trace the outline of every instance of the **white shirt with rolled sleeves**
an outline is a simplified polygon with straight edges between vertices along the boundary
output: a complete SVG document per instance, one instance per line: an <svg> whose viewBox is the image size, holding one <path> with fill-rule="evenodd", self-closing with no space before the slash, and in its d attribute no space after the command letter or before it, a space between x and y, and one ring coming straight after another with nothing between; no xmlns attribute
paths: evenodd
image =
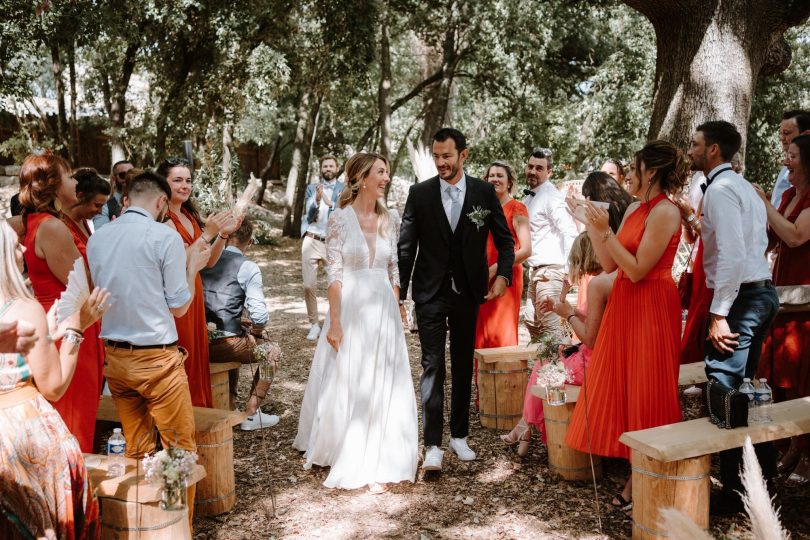
<svg viewBox="0 0 810 540"><path fill-rule="evenodd" d="M183 241L177 231L158 222L144 209L130 206L120 217L101 228L91 236L87 246L87 255L93 281L97 287L106 288L111 294L110 308L102 317L101 337L108 340L123 341L142 346L170 344L177 341L178 337L174 319L170 309L184 306L191 298L186 278L186 256Z"/></svg>
<svg viewBox="0 0 810 540"><path fill-rule="evenodd" d="M332 195L337 183L336 179L331 181L322 183L323 188L322 196L318 208L318 215L316 221L309 224L307 231L325 238L327 231L327 223L331 207L324 201L332 199ZM316 205L316 195L313 190L313 195L307 203L307 207L311 207Z"/></svg>
<svg viewBox="0 0 810 540"><path fill-rule="evenodd" d="M778 209L781 203L781 200L784 193L791 185L788 180L788 171L787 167L783 166L778 174L773 187L771 199L772 205Z"/></svg>
<svg viewBox="0 0 810 540"><path fill-rule="evenodd" d="M528 209L532 248L532 253L527 262L530 267L550 265L562 265L567 273L568 267L568 256L574 241L578 234L577 227L567 207L564 194L557 190L553 183L548 180L533 189L534 195L523 200Z"/></svg>
<svg viewBox="0 0 810 540"><path fill-rule="evenodd" d="M706 177L713 179L704 196L701 223L701 234L704 245L704 256L703 260L707 287L714 290L710 313L725 317L736 299L741 284L770 279L771 274L765 254L768 242L767 235L767 217L764 203L753 187L745 178L729 169L713 176L728 164L722 164L711 171Z"/></svg>

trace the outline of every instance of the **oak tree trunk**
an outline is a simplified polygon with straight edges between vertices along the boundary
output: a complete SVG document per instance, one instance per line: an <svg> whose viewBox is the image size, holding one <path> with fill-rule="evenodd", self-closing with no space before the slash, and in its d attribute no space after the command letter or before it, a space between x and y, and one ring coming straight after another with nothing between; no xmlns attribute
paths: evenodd
<svg viewBox="0 0 810 540"><path fill-rule="evenodd" d="M744 137L740 158L744 157L747 128L756 82L759 77L780 73L790 64L790 52L784 40L784 31L803 22L810 12L810 0L623 0L629 5L647 17L655 29L657 44L655 84L648 138L664 138L685 149L695 129L700 123L710 120L725 120L734 124Z"/></svg>
<svg viewBox="0 0 810 540"><path fill-rule="evenodd" d="M308 176L311 151L312 139L315 129L315 122L320 108L321 98L309 90L303 95L299 104L295 137L293 147L291 167L288 176L285 195L285 206L283 220L282 235L290 237L298 237L299 233Z"/></svg>
<svg viewBox="0 0 810 540"><path fill-rule="evenodd" d="M77 92L76 69L75 60L75 43L70 43L68 50L68 57L70 96L69 142L69 155L71 163L74 167L79 167L80 145L80 141L77 118L77 103L78 99Z"/></svg>
<svg viewBox="0 0 810 540"><path fill-rule="evenodd" d="M382 21L381 27L380 48L380 68L381 74L378 92L378 105L380 120L379 133L380 137L379 142L379 150L380 154L390 161L391 149L391 109L388 101L392 82L390 40L388 19L386 14Z"/></svg>
<svg viewBox="0 0 810 540"><path fill-rule="evenodd" d="M61 145L65 150L68 147L66 134L67 118L65 100L65 89L63 77L63 66L61 60L59 47L57 43L51 43L51 67L53 76L56 84L57 102L57 144ZM62 154L65 158L68 154L63 150Z"/></svg>

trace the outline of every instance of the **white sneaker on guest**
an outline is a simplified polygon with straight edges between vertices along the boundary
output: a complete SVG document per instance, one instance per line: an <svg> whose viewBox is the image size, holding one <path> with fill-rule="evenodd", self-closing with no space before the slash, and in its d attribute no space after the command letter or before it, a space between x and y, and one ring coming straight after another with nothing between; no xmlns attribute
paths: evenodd
<svg viewBox="0 0 810 540"><path fill-rule="evenodd" d="M310 329L306 337L306 339L310 341L314 341L318 339L321 329L319 325L317 324L313 324L310 328Z"/></svg>
<svg viewBox="0 0 810 540"><path fill-rule="evenodd" d="M440 471L442 467L442 461L444 452L438 446L429 446L426 450L422 466L422 469L428 471Z"/></svg>
<svg viewBox="0 0 810 540"><path fill-rule="evenodd" d="M260 409L254 415L247 417L247 419L240 424L240 429L244 431L249 431L272 427L279 423L280 419L277 415L271 415L263 413Z"/></svg>
<svg viewBox="0 0 810 540"><path fill-rule="evenodd" d="M451 449L455 452L461 461L471 461L476 459L476 454L467 444L466 438L451 438L449 445Z"/></svg>

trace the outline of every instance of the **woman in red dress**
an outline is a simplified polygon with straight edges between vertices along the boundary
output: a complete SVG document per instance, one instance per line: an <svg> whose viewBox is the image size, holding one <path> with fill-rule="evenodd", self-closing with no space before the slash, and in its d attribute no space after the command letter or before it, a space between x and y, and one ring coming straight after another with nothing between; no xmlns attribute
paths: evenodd
<svg viewBox="0 0 810 540"><path fill-rule="evenodd" d="M689 166L683 153L667 141L652 141L636 154L636 166L628 178L640 200L629 207L618 233L614 234L610 228L608 212L589 203L585 213L588 231L599 259L605 271L618 271L596 340L591 361L586 371L583 392L588 397L577 402L565 442L574 449L604 456L629 458L629 449L618 440L622 433L678 422L681 418L678 390L679 351L681 323L680 301L671 272L680 237L680 212L666 196L680 191L687 181ZM612 501L615 506L626 506L631 496L631 483L629 478L623 492Z"/></svg>
<svg viewBox="0 0 810 540"><path fill-rule="evenodd" d="M769 228L769 249L776 253L773 276L774 284L778 286L799 285L810 286L810 135L799 135L789 146L784 164L788 169L788 180L792 186L784 193L778 210L772 205L762 190L758 190L766 206ZM759 368L759 376L769 380L777 400L794 399L810 395L810 312L788 312L778 314L764 342ZM779 462L779 468L786 471L796 466L789 479L804 484L810 479L810 437L803 436L793 439L789 452Z"/></svg>
<svg viewBox="0 0 810 540"><path fill-rule="evenodd" d="M192 191L192 172L190 162L182 158L169 158L159 165L157 172L166 178L172 190L172 195L169 206L167 225L175 229L181 236L187 248L196 241L203 241L212 244L211 254L207 267L212 267L216 264L226 244L228 235L238 229L242 220L236 220L231 211L224 211L213 215L204 223L191 197ZM182 317L175 319L178 335L178 344L189 353L184 366L188 379L193 406L213 407L209 366L209 350L202 282L199 273L196 277L194 299L186 314Z"/></svg>
<svg viewBox="0 0 810 540"><path fill-rule="evenodd" d="M515 244L515 257L511 285L503 296L486 302L480 306L476 327L475 348L489 348L518 345L518 322L521 298L523 290L523 274L522 263L531 255L531 242L527 208L523 203L512 198L512 194L516 185L516 178L513 168L505 162L497 161L490 165L484 177L486 181L492 184L502 206L507 223ZM494 279L497 269L497 251L491 233L487 242L487 253L490 281Z"/></svg>
<svg viewBox="0 0 810 540"><path fill-rule="evenodd" d="M76 180L71 177L68 163L59 156L47 152L41 155L30 156L24 161L20 173L20 201L23 207L22 215L8 221L18 233L26 250L24 255L34 294L44 310L48 311L65 289L69 274L76 259L82 255L68 225L69 219L61 212L76 205ZM92 453L96 413L98 408L102 377L98 326L98 322L86 330L79 352L75 373L64 395L52 404L61 416L70 432L76 437L83 452Z"/></svg>

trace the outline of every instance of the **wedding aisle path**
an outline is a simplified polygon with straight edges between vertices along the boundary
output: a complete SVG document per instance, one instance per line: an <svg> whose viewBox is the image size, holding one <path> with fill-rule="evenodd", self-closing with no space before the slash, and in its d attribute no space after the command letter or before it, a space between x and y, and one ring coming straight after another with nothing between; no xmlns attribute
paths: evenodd
<svg viewBox="0 0 810 540"><path fill-rule="evenodd" d="M447 453L442 477L426 480L419 476L415 484L394 485L388 493L373 496L362 490L350 492L329 490L321 486L326 470L303 470L301 455L291 447L314 347L305 337L308 329L300 279L300 243L292 239L280 239L276 246L255 246L249 255L260 264L271 313L270 336L282 346L284 357L264 410L282 417L278 426L261 432L234 431L234 463L236 475L237 503L230 513L214 518L198 518L194 520L195 537L205 539L325 538L332 539L381 538L435 539L442 538L629 538L632 523L609 505L610 497L620 490L620 482L628 472L628 465L608 460L599 489L603 534L598 531L592 485L567 482L555 479L548 469L545 449L536 444L522 461L512 449L505 448L496 431L482 428L476 417L472 419L470 445L478 454L478 461L463 463ZM782 513L785 526L797 537L810 533L810 525L799 508L808 504L807 490L793 489L789 506ZM744 518L713 520L715 535L732 527L737 538L751 538ZM408 337L414 384L420 375L418 340L414 334ZM248 369L243 367L240 382L240 408L248 391ZM321 314L326 313L325 277L319 278ZM275 517L270 491L275 491Z"/></svg>

